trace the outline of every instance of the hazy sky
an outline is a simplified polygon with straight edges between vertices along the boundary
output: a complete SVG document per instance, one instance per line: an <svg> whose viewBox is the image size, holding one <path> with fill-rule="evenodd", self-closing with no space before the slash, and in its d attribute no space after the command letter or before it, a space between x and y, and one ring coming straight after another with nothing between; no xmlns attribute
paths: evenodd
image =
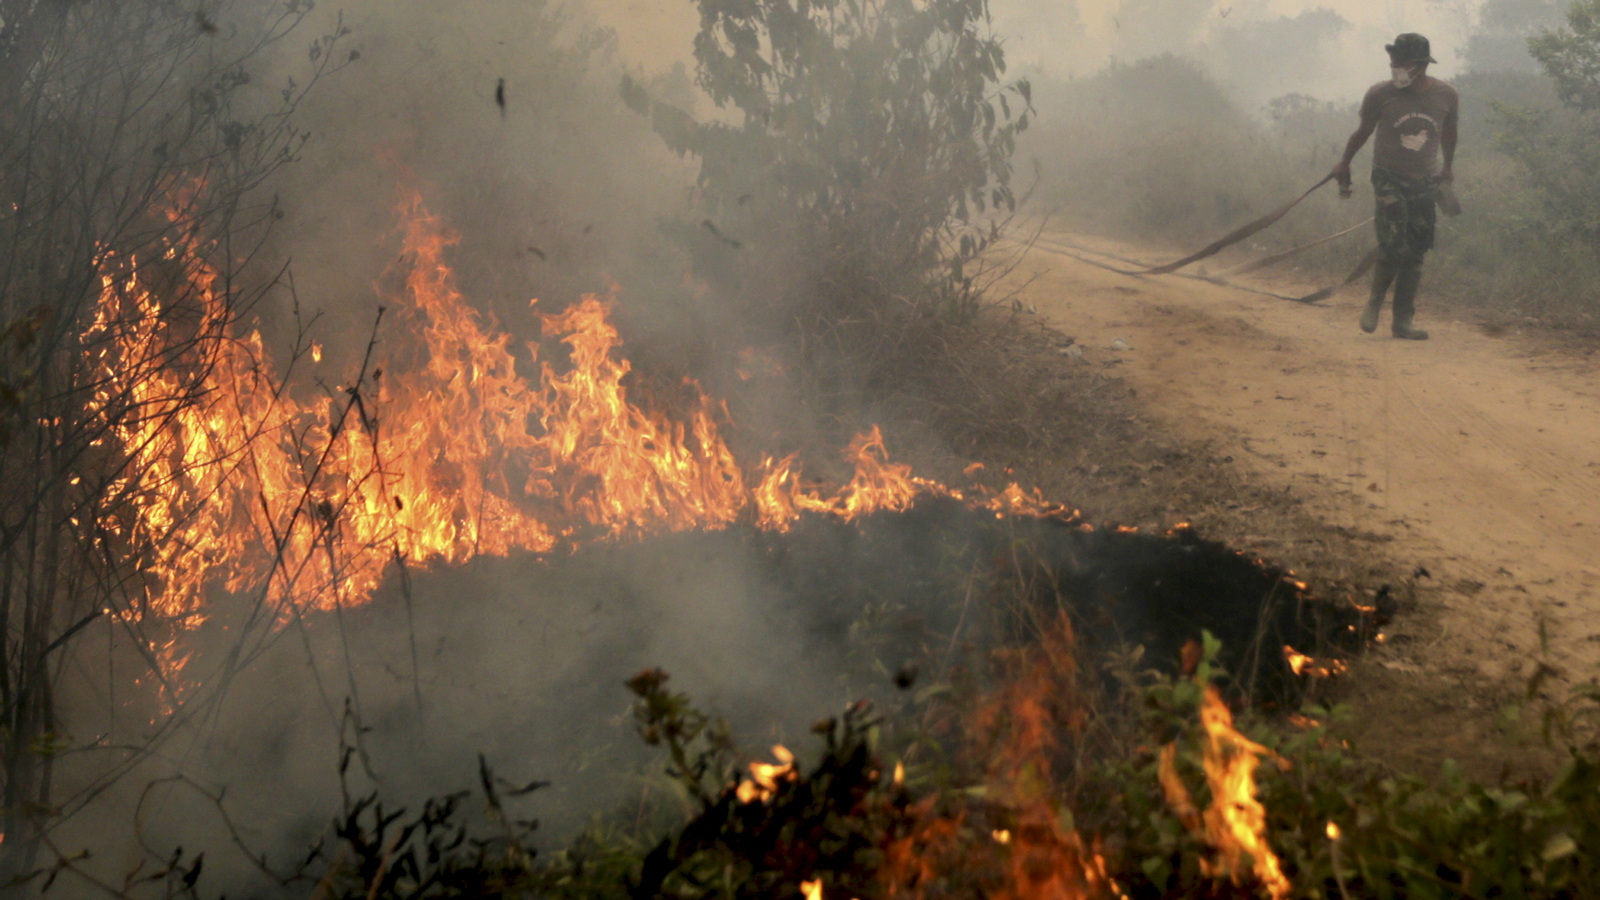
<svg viewBox="0 0 1600 900"><path fill-rule="evenodd" d="M1090 74L1115 57L1128 61L1169 50L1200 57L1247 102L1296 91L1331 100L1354 102L1366 86L1388 75L1382 46L1400 31L1419 31L1431 37L1439 63L1434 73L1448 78L1458 70L1456 52L1469 30L1475 0L1092 0L990 0L996 29L1006 40L1013 69L1064 77ZM617 30L624 57L650 71L662 70L676 60L688 60L690 43L699 23L692 0L590 0L597 19ZM1290 27L1284 22L1320 10L1333 12L1350 26L1305 48L1265 47L1259 60L1247 57L1266 24L1277 22L1280 30Z"/></svg>

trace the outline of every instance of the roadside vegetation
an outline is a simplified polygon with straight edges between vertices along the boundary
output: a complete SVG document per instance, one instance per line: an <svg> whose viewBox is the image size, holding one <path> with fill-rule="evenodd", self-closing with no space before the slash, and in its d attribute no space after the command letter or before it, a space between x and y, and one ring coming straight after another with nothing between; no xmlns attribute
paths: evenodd
<svg viewBox="0 0 1600 900"><path fill-rule="evenodd" d="M1482 786L1449 767L1432 781L1390 773L1350 751L1341 731L1350 709L1307 703L1285 724L1248 715L1236 724L1218 696L1230 677L1214 663L1219 646L1209 637L1186 648L1184 671L1169 676L1144 667L1137 652L1106 661L1108 680L1081 669L1070 627L1042 616L1035 632L961 668L955 681L923 686L903 677L904 701L884 710L860 703L814 725L817 747L749 753L727 726L669 688L669 673L646 670L628 682L639 736L662 755L634 809L605 816L561 850L536 847L538 783L518 785L498 777L481 760L479 784L412 810L387 808L379 792L346 791L342 813L296 871L280 873L264 858L260 866L288 895L327 898L819 898L1051 897L1114 898L1203 897L1405 898L1582 897L1600 872L1600 752L1594 728L1600 693L1591 685L1544 709L1545 738L1566 760L1550 782ZM176 857L137 886L165 888L165 896L193 897L200 862Z"/></svg>

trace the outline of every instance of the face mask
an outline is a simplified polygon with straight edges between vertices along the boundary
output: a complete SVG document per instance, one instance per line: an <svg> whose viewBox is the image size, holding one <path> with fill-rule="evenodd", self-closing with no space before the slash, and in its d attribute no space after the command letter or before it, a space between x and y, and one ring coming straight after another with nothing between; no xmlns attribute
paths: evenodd
<svg viewBox="0 0 1600 900"><path fill-rule="evenodd" d="M1403 89L1408 87L1413 81L1414 77L1410 68L1406 67L1391 67L1393 84L1398 88Z"/></svg>

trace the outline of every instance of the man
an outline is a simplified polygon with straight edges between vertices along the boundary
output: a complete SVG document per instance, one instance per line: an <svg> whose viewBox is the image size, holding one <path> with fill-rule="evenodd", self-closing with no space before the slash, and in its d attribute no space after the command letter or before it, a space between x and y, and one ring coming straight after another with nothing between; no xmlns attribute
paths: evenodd
<svg viewBox="0 0 1600 900"><path fill-rule="evenodd" d="M1392 78L1368 89L1360 109L1360 125L1350 137L1345 152L1332 173L1347 194L1351 180L1351 160L1375 132L1372 180L1376 202L1375 220L1379 250L1369 301L1359 322L1366 333L1375 332L1386 293L1394 286L1392 333L1397 339L1426 340L1428 333L1413 326L1414 306L1425 253L1433 246L1439 187L1453 182L1452 166L1457 142L1458 96L1454 87L1426 73L1432 58L1428 39L1417 33L1400 34L1386 49L1390 55Z"/></svg>

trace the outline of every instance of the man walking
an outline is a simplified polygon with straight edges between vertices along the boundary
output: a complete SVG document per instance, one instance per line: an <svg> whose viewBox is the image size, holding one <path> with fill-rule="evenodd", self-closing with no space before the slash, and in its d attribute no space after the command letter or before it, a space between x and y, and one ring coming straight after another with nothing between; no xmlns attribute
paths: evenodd
<svg viewBox="0 0 1600 900"><path fill-rule="evenodd" d="M1332 175L1348 193L1353 158L1375 132L1372 180L1376 202L1375 220L1379 249L1370 298L1359 322L1363 332L1375 332L1385 295L1394 286L1392 332L1397 339L1426 340L1429 333L1413 326L1414 306L1425 253L1433 247L1439 187L1453 182L1452 165L1457 142L1458 94L1451 85L1426 73L1432 58L1428 39L1421 35L1407 32L1385 47L1390 55L1392 78L1368 89L1360 108L1360 121Z"/></svg>

